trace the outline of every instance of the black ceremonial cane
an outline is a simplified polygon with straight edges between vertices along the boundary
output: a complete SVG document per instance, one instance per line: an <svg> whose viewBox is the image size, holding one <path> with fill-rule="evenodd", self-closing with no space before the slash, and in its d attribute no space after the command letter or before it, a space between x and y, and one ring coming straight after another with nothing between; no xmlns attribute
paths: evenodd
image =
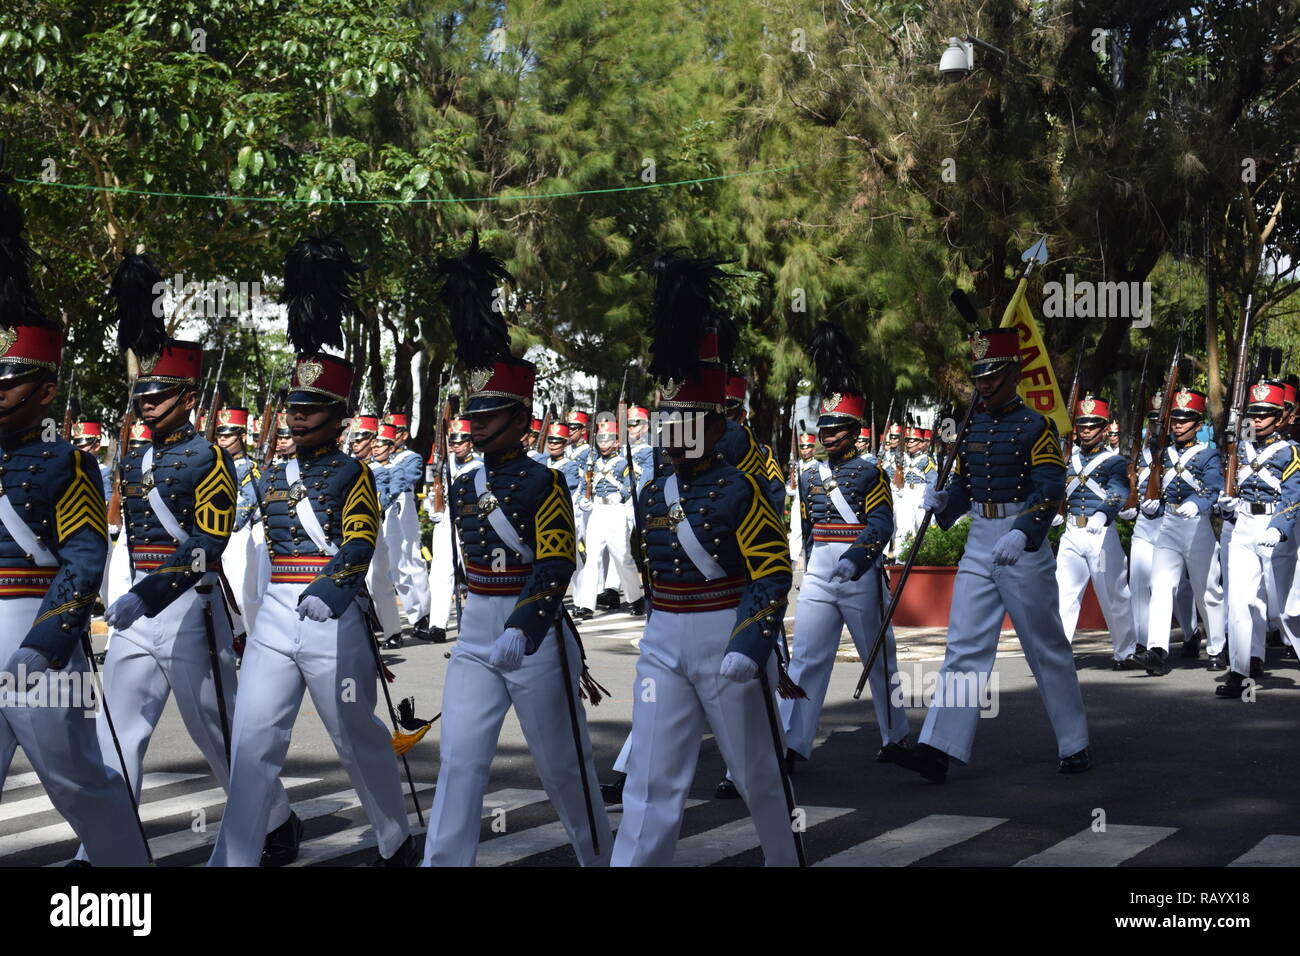
<svg viewBox="0 0 1300 956"><path fill-rule="evenodd" d="M569 660L567 648L567 636L564 630L566 623L573 629L576 636L576 628L568 620L561 601L556 619L556 632L557 646L561 667L561 676L570 718L570 723L582 785L589 828L594 855L599 857L600 851L591 792L577 714L577 705L569 667Z"/></svg>
<svg viewBox="0 0 1300 956"><path fill-rule="evenodd" d="M801 868L808 866L801 828L794 826L796 810L794 795L782 748L781 734L773 701L773 691L764 666L760 666L758 672L759 679L780 776L797 857Z"/></svg>

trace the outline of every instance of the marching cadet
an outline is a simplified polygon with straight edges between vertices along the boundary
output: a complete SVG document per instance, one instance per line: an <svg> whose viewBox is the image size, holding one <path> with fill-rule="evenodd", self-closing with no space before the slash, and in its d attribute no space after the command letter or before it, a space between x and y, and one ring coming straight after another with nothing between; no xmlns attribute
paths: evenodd
<svg viewBox="0 0 1300 956"><path fill-rule="evenodd" d="M403 645L401 621L397 605L396 589L390 567L387 548L377 546L367 571L366 584L371 604L380 629L379 637L384 648L397 649ZM375 483L381 514L390 501L390 472L383 462L374 457L380 424L377 416L362 414L354 417L352 423L350 449L352 457L369 468ZM380 540L384 536L381 527Z"/></svg>
<svg viewBox="0 0 1300 956"><path fill-rule="evenodd" d="M1235 497L1219 496L1218 506L1225 519L1221 554L1227 599L1227 621L1230 668L1225 681L1214 689L1220 699L1243 699L1243 686L1257 659L1261 670L1265 635L1269 625L1269 592L1278 592L1278 564L1294 559L1294 553L1278 554L1280 545L1292 536L1300 492L1300 451L1277 432L1283 416L1285 392L1282 383L1260 382L1250 388L1250 402L1244 410L1253 427L1253 439L1239 441ZM1285 592L1273 602L1285 602Z"/></svg>
<svg viewBox="0 0 1300 956"><path fill-rule="evenodd" d="M613 852L613 866L659 866L671 864L706 722L752 816L768 866L797 865L799 854L778 750L772 687L778 682L776 656L792 573L785 531L757 478L725 462L716 449L726 430L724 366L700 360L718 349L700 340L718 268L706 260L686 260L705 288L690 296L673 291L684 270L657 259L656 332L650 372L663 385L659 394L660 440L673 471L653 478L641 493L644 553L651 571L653 609L641 641L634 687L655 687L653 697L635 691L622 801L624 813ZM699 425L691 442L686 420Z"/></svg>
<svg viewBox="0 0 1300 956"><path fill-rule="evenodd" d="M542 420L538 418L534 417L532 421L528 435L525 438L523 443L525 451L532 457L537 450L542 426Z"/></svg>
<svg viewBox="0 0 1300 956"><path fill-rule="evenodd" d="M86 847L88 857L96 866L145 866L149 862L144 836L121 777L108 772L87 709L94 697L83 647L108 552L107 522L99 468L94 456L46 433L45 422L57 390L63 343L62 329L46 320L29 281L29 256L20 207L0 188L0 312L25 324L0 327L0 655L0 786L6 778L17 747L21 745L54 808L66 819Z"/></svg>
<svg viewBox="0 0 1300 956"><path fill-rule="evenodd" d="M1137 650L1128 583L1126 578L1127 564L1115 522L1129 491L1125 458L1102 444L1110 411L1109 402L1089 394L1076 403L1073 422L1077 445L1071 452L1066 471L1066 512L1053 518L1053 525L1066 524L1058 547L1056 570L1060 616L1065 635L1072 645L1084 593L1091 579L1113 643L1113 670L1141 667L1134 656Z"/></svg>
<svg viewBox="0 0 1300 956"><path fill-rule="evenodd" d="M508 275L499 259L477 248L477 238L466 256L437 263L447 278L441 294L455 329L460 364L471 374L473 388L466 407L475 447L483 454L483 465L457 478L448 492L471 591L444 683L439 774L425 842L424 866L472 866L476 858L484 796L502 722L513 706L547 795L560 817L582 866L608 865L612 832L602 803L591 796L596 780L584 710L578 700L583 651L563 612L562 600L574 570L576 550L572 502L562 474L528 458L522 447L533 399L535 366L512 357L505 325L491 307L493 288Z"/></svg>
<svg viewBox="0 0 1300 956"><path fill-rule="evenodd" d="M804 568L804 526L801 503L803 499L800 495L801 476L818 465L814 456L816 439L811 433L798 435L797 450L798 458L789 478L787 493L791 499L789 508L790 518L790 549L794 565L800 569Z"/></svg>
<svg viewBox="0 0 1300 956"><path fill-rule="evenodd" d="M355 307L350 283L356 270L337 236L299 241L287 255L285 289L291 342L297 352L287 402L287 420L298 455L267 470L262 494L271 577L254 630L249 637L242 670L243 683L235 716L230 795L209 866L258 866L258 841L273 808L277 774L281 771L304 690L308 691L360 799L376 836L379 854L375 866L412 866L419 855L407 821L396 758L389 735L376 713L379 654L359 600L380 530L379 504L371 470L337 447L348 418L353 366L322 348L340 344L342 316ZM303 825L293 816L297 833Z"/></svg>
<svg viewBox="0 0 1300 956"><path fill-rule="evenodd" d="M1151 573L1155 544L1163 515L1147 515L1138 506L1119 512L1119 517L1135 522L1130 540L1128 578L1135 639L1135 660L1145 655L1150 617ZM1158 439L1157 427L1160 417L1159 405L1163 397L1158 393L1150 401L1147 414L1148 430L1143 444L1136 484L1137 489L1144 489L1148 482ZM1190 583L1185 573L1180 579L1173 603L1173 611L1184 634L1184 648L1188 646L1186 635L1201 635L1195 626L1196 614ZM1218 644L1207 641L1210 670L1226 668L1226 638L1222 638ZM1167 629L1170 622L1166 621L1163 626ZM1220 656L1224 660L1219 667Z"/></svg>
<svg viewBox="0 0 1300 956"><path fill-rule="evenodd" d="M296 455L296 447L294 443L293 434L287 422L287 413L282 410L277 413L276 420L276 427L273 462L283 464Z"/></svg>
<svg viewBox="0 0 1300 956"><path fill-rule="evenodd" d="M603 579L601 558L607 553L611 564L616 568L633 615L644 614L644 599L639 576L630 556L627 519L628 501L632 491L631 471L625 456L619 453L618 422L611 420L597 422L596 448L587 452L595 457L590 469L593 476L589 490L580 484L576 499L578 507L587 514L585 533L586 558L574 594L575 616L579 621L593 617L597 594ZM580 476L587 464L580 459L578 463Z"/></svg>
<svg viewBox="0 0 1300 956"><path fill-rule="evenodd" d="M72 443L76 449L87 452L95 459L97 468L100 474L106 503L111 497L112 493L111 467L99 460L103 437L103 426L101 422L82 421L74 424L73 428Z"/></svg>
<svg viewBox="0 0 1300 956"><path fill-rule="evenodd" d="M882 618L887 592L880 557L893 532L890 485L883 472L861 456L852 440L859 434L867 403L858 386L858 373L851 363L852 345L841 328L827 322L818 327L809 346L823 393L817 427L828 458L800 475L801 518L810 530L803 546L807 568L798 596L789 677L807 692L807 698L781 700L780 708L788 747L787 764L809 760L842 631L846 626L863 661L867 659ZM871 694L881 738L877 762L895 762L910 731L906 712L890 691L896 668L896 651L891 628L870 675Z"/></svg>
<svg viewBox="0 0 1300 956"><path fill-rule="evenodd" d="M1118 453L1120 444L1120 430L1118 421L1111 421L1107 428L1106 437L1107 448Z"/></svg>
<svg viewBox="0 0 1300 956"><path fill-rule="evenodd" d="M589 413L574 408L569 411L565 423L568 427L570 432L569 446L565 452L572 458L578 458L589 447L588 436Z"/></svg>
<svg viewBox="0 0 1300 956"><path fill-rule="evenodd" d="M409 416L403 413L392 413L382 429L377 443L391 442L391 450L385 463L390 473L390 503L385 513L385 529L382 537L387 543L389 563L404 611L412 623L414 637L423 640L432 640L429 630L429 593L428 570L421 551L421 534L416 497L417 488L423 475L423 463L418 453L406 447L409 436Z"/></svg>
<svg viewBox="0 0 1300 956"><path fill-rule="evenodd" d="M631 448L633 471L635 479L635 493L639 494L644 485L653 477L654 465L653 447L646 441L649 424L649 412L643 407L633 405L627 411L627 425ZM629 512L632 504L629 498Z"/></svg>
<svg viewBox="0 0 1300 956"><path fill-rule="evenodd" d="M437 643L446 642L446 629L454 602L455 570L451 536L454 530L450 518L450 490L456 479L482 465L482 457L472 451L470 422L466 419L455 419L448 424L448 444L450 452L447 463L448 471L443 511L430 514L434 524L430 585L431 627L429 639ZM556 423L548 429L564 428L567 440L567 428ZM560 458L568 464L568 460L563 458L563 442L559 447ZM431 508L433 495L429 495L425 500Z"/></svg>
<svg viewBox="0 0 1300 956"><path fill-rule="evenodd" d="M1064 464L1055 425L1039 413L1027 408L1017 393L1020 374L1019 334L1013 329L978 330L971 336L972 374L980 400L958 449L957 466L945 489L927 488L922 503L945 529L969 512L972 524L954 586L945 657L917 747L900 753L898 763L937 783L945 779L950 757L968 763L980 713L979 699L994 663L1003 615L1009 614L1036 681L1057 741L1060 773L1077 773L1090 769L1087 722L1071 649L1062 628L1055 593L1054 558L1044 539L1064 491ZM974 694L969 677L981 683Z"/></svg>
<svg viewBox="0 0 1300 956"><path fill-rule="evenodd" d="M903 482L892 481L893 475L888 476L894 489L894 517L895 523L894 538L900 549L907 535L916 533L925 509L921 501L926 489L933 487L937 479L937 467L929 452L930 430L909 424L904 431L904 450L899 460L903 475Z"/></svg>
<svg viewBox="0 0 1300 956"><path fill-rule="evenodd" d="M536 459L553 469L559 470L565 479L570 495L575 496L578 488L579 476L577 465L566 453L570 437L569 427L565 424L556 422L549 426L542 459Z"/></svg>
<svg viewBox="0 0 1300 956"><path fill-rule="evenodd" d="M259 491L258 486L261 474L258 464L246 453L245 442L249 412L242 408L224 408L219 411L215 442L232 458L238 490L235 524L222 559L223 568L238 600L245 631L251 630L260 602L261 585L256 531L260 531Z"/></svg>
<svg viewBox="0 0 1300 956"><path fill-rule="evenodd" d="M1174 394L1174 406L1169 412L1172 441L1164 451L1161 497L1141 501L1139 508L1146 516L1163 516L1155 542L1152 561L1147 650L1137 658L1151 676L1163 676L1168 670L1169 625L1174 594L1185 571L1189 575L1197 608L1211 643L1217 643L1226 631L1226 616L1218 566L1218 548L1209 515L1224 488L1218 450L1214 445L1196 440L1205 412L1205 393L1184 387Z"/></svg>
<svg viewBox="0 0 1300 956"><path fill-rule="evenodd" d="M114 714L126 775L139 800L144 753L172 693L183 721L221 786L230 793L229 759L230 721L236 697L236 675L231 623L220 580L220 562L234 525L238 493L230 456L198 433L189 420L197 399L204 352L198 344L167 339L160 316L153 314L154 288L162 279L146 256L126 255L113 280L111 294L118 299L119 344L135 353L140 367L131 391L138 418L151 428L152 443L132 449L119 464L124 516L133 584L104 614L111 633L103 676L106 711ZM274 776L268 783L267 813L256 836L255 857L278 867L297 857L298 840L286 793ZM111 731L102 713L97 724L104 763L115 774L119 763Z"/></svg>
<svg viewBox="0 0 1300 956"><path fill-rule="evenodd" d="M871 453L872 448L871 443L871 429L865 426L860 429L859 435L855 441L855 449L859 456L865 458L870 457L874 457Z"/></svg>

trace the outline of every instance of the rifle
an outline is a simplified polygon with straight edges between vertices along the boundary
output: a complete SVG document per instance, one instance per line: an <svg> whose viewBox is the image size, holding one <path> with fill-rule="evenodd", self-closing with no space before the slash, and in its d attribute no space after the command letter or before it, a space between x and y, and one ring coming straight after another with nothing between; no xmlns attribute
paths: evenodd
<svg viewBox="0 0 1300 956"><path fill-rule="evenodd" d="M224 361L227 350L223 347L216 373L213 379L213 387L208 401L205 425L205 437L208 442L215 442L218 415L222 401L221 374L224 369Z"/></svg>
<svg viewBox="0 0 1300 956"><path fill-rule="evenodd" d="M1249 330L1252 314L1252 295L1248 296L1240 327L1237 355L1234 362L1233 385L1228 421L1224 436L1224 496L1235 497L1237 493L1238 456L1237 451L1241 438L1241 428L1248 389L1248 348Z"/></svg>
<svg viewBox="0 0 1300 956"><path fill-rule="evenodd" d="M1173 402L1173 396L1177 388L1180 369L1181 350L1186 322L1185 315L1180 324L1180 328L1162 396L1160 419L1150 472L1144 496L1145 500L1157 500L1161 497L1163 485L1164 451L1168 439L1170 426L1170 414Z"/></svg>
<svg viewBox="0 0 1300 956"><path fill-rule="evenodd" d="M73 390L75 382L75 366L69 381L67 399L63 418L61 436L70 442L72 438L71 431L75 415L77 410Z"/></svg>
<svg viewBox="0 0 1300 956"><path fill-rule="evenodd" d="M788 475L788 488L797 489L798 438L799 432L795 418L796 410L792 404L790 449Z"/></svg>
<svg viewBox="0 0 1300 956"><path fill-rule="evenodd" d="M1131 419L1132 432L1128 457L1128 467L1129 495L1123 507L1126 511L1137 507L1138 499L1138 464L1141 455L1145 397L1145 382L1150 354L1150 343L1148 343L1138 384L1134 406L1134 413Z"/></svg>
<svg viewBox="0 0 1300 956"><path fill-rule="evenodd" d="M131 429L134 423L134 415L135 407L130 395L135 383L131 382L128 388L128 403L121 420L121 425L110 468L112 479L112 491L107 510L107 521L111 527L122 527L122 492L120 466L124 450L129 443Z"/></svg>
<svg viewBox="0 0 1300 956"><path fill-rule="evenodd" d="M1081 336L1077 351L1073 377L1066 408L1072 423L1074 412L1078 399L1085 338ZM1073 427L1061 437L1061 447L1062 459L1068 463L1071 457L1069 453L1074 434ZM1059 505L1058 515L1065 516L1067 509L1068 496L1063 495Z"/></svg>
<svg viewBox="0 0 1300 956"><path fill-rule="evenodd" d="M895 471L892 480L893 488L902 489L905 483L905 462L903 452L905 441L904 434L906 430L906 424L900 428L899 441L894 450ZM902 416L905 422L908 417L905 403Z"/></svg>
<svg viewBox="0 0 1300 956"><path fill-rule="evenodd" d="M891 419L894 402L892 395L883 423L884 433L875 435L878 457L883 460L887 437Z"/></svg>
<svg viewBox="0 0 1300 956"><path fill-rule="evenodd" d="M463 603L460 589L466 582L465 571L461 564L459 553L458 531L455 514L449 514L447 519L453 523L450 529L451 553L453 568L453 593L456 604L458 636L461 632L463 616ZM450 463L447 441L450 419L454 412L450 390L444 405L437 441L441 463L440 476L444 497L451 484Z"/></svg>
<svg viewBox="0 0 1300 956"><path fill-rule="evenodd" d="M637 478L633 464L630 430L625 430L625 454L631 479L631 495L633 518L633 542L635 546L629 548L632 557L640 577L644 596L647 600L646 607L647 621L652 611L649 599L651 595L651 584L644 552L644 540L642 536L644 526L638 494ZM625 422L626 410L624 391L627 376L625 372L623 388L621 388L618 409L619 422Z"/></svg>

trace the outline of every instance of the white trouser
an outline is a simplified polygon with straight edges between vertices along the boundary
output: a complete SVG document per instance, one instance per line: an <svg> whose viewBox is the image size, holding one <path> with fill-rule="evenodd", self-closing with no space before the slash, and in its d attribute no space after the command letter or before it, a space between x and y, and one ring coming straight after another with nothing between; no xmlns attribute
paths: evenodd
<svg viewBox="0 0 1300 956"><path fill-rule="evenodd" d="M680 830L686 798L693 781L705 724L711 729L729 773L751 813L768 866L796 866L797 858L790 816L785 801L771 727L759 679L736 683L718 673L737 615L734 609L694 613L652 612L641 642L633 694L633 717L623 797L623 818L615 843L612 866L670 866ZM776 660L770 656L765 667L771 688L777 684Z"/></svg>
<svg viewBox="0 0 1300 956"><path fill-rule="evenodd" d="M280 583L269 585L255 631L248 638L241 671L241 686L233 730L233 769L229 796L209 866L257 866L272 813L282 791L278 782L305 690L309 691L314 707L331 738L375 832L381 855L391 858L409 835L402 785L389 730L375 713L378 694L375 654L362 612L354 601L339 618L318 622L299 618L296 609L304 584Z"/></svg>
<svg viewBox="0 0 1300 956"><path fill-rule="evenodd" d="M424 866L474 866L482 817L482 803L504 716L513 706L543 786L583 867L608 865L613 840L608 819L600 794L578 682L582 657L572 636L565 635L569 673L563 676L555 628L548 631L537 650L516 671L501 672L488 663L492 648L516 602L516 597L470 594L464 609L463 630L453 649L444 684L440 741L440 770L425 843ZM572 691L600 853L595 855L570 714L564 680Z"/></svg>
<svg viewBox="0 0 1300 956"><path fill-rule="evenodd" d="M1059 757L1070 756L1088 746L1087 722L1071 649L1062 629L1057 601L1052 599L1056 589L1053 552L1045 540L1036 552L1025 551L1014 565L993 566L992 549L997 540L1014 528L1015 517L987 518L973 515L968 540L954 583L945 657L919 742L928 744L964 762L969 760L979 717L983 688L975 686L988 679L994 663L1003 614L1009 615L1036 681L1056 737Z"/></svg>
<svg viewBox="0 0 1300 956"><path fill-rule="evenodd" d="M1259 558L1253 547L1272 519L1272 515L1253 515L1239 509L1234 522L1225 522L1226 541L1221 543L1222 572L1228 597L1227 608L1228 649L1231 669L1242 676L1248 676L1251 656L1263 658L1265 636L1269 626L1269 606L1286 602L1285 591L1279 597L1278 566L1293 555L1276 555L1277 547L1270 559Z"/></svg>
<svg viewBox="0 0 1300 956"><path fill-rule="evenodd" d="M622 503L608 504L593 502L587 521L585 539L587 552L584 566L578 577L574 600L575 607L594 610L596 600L603 578L600 559L603 553L608 552L611 564L615 566L623 585L623 592L629 602L634 602L643 596L638 574L630 556L626 510Z"/></svg>
<svg viewBox="0 0 1300 956"><path fill-rule="evenodd" d="M1155 543L1162 517L1149 518L1139 512L1130 541L1129 574L1130 601L1137 644L1147 647L1151 588L1151 568L1154 557ZM1190 584L1185 573L1180 580L1173 602L1173 611L1185 636L1193 634L1196 627L1195 606ZM1207 652L1213 654L1222 648L1222 638L1216 647L1213 635L1207 637Z"/></svg>
<svg viewBox="0 0 1300 956"><path fill-rule="evenodd" d="M15 689L19 675L11 675L15 684L0 692L8 699L0 709L0 785L5 781L17 746L21 745L55 809L66 819L86 847L89 858L95 866L146 866L147 856L122 777L108 772L97 740L94 719L86 708L94 702L93 678L82 648L75 648L63 670L47 670L42 677L44 697L33 699ZM0 598L0 667L4 666L25 640L42 604L42 598ZM70 706L55 706L56 701Z"/></svg>
<svg viewBox="0 0 1300 956"><path fill-rule="evenodd" d="M883 584L880 563L873 564L857 581L830 582L831 571L852 542L815 542L797 601L789 677L807 693L807 699L780 700L780 710L788 747L806 759L811 752L843 628L847 627L864 665L877 634L883 613ZM896 648L891 626L870 674L871 697L883 745L903 740L910 733L906 712L895 700L891 691L896 682Z"/></svg>
<svg viewBox="0 0 1300 956"><path fill-rule="evenodd" d="M1208 514L1186 519L1167 505L1155 543L1151 575L1151 594L1148 617L1148 647L1168 649L1173 598L1185 571L1190 580L1196 605L1207 636L1208 651L1215 652L1222 647L1226 632L1226 612L1219 570L1219 544L1214 535Z"/></svg>
<svg viewBox="0 0 1300 956"><path fill-rule="evenodd" d="M1252 656L1263 659L1265 655L1265 641L1268 630L1279 630L1285 638L1290 638L1283 625L1285 604L1294 582L1297 558L1297 535L1293 529L1286 541L1279 543L1273 550L1273 558L1268 571L1271 575L1270 583L1266 589L1267 607L1267 626L1262 633L1252 640Z"/></svg>
<svg viewBox="0 0 1300 956"><path fill-rule="evenodd" d="M789 542L792 561L795 566L801 565L804 559L803 548L803 531L800 499L797 492L789 492L787 485L790 508L790 523Z"/></svg>
<svg viewBox="0 0 1300 956"><path fill-rule="evenodd" d="M1288 548L1288 556L1291 560L1291 574L1290 585L1283 597L1280 629L1285 639L1300 656L1300 574L1295 573L1295 543ZM1293 542L1298 532L1294 532L1291 536Z"/></svg>
<svg viewBox="0 0 1300 956"><path fill-rule="evenodd" d="M120 597L129 590L132 584L132 575L127 531L123 528L110 551L101 592L106 610Z"/></svg>
<svg viewBox="0 0 1300 956"><path fill-rule="evenodd" d="M428 572L420 550L420 530L417 507L413 491L405 491L393 502L385 517L385 534L390 572L404 611L412 623L422 620L430 614Z"/></svg>
<svg viewBox="0 0 1300 956"><path fill-rule="evenodd" d="M1073 516L1067 516L1069 521L1061 538L1056 560L1056 579L1059 596L1059 611L1066 639L1072 643L1087 583L1091 581L1110 633L1115 661L1122 661L1134 653L1137 643L1127 577L1127 563L1116 527L1112 522L1101 534L1094 534L1072 523Z"/></svg>
<svg viewBox="0 0 1300 956"><path fill-rule="evenodd" d="M430 596L429 600L430 614L429 619L431 627L447 629L453 605L455 572L452 549L452 520L449 513L444 509L441 519L435 522L432 537L432 559L429 571Z"/></svg>
<svg viewBox="0 0 1300 956"><path fill-rule="evenodd" d="M222 788L229 792L229 776L206 629L206 609L211 602L211 619L221 667L222 686L228 719L234 722L237 681L229 622L221 603L218 584L204 595L191 588L152 618L141 617L125 630L114 630L103 670L105 695L135 792L139 798L143 757L170 695L175 694L176 705L185 726ZM115 776L121 770L106 719L102 713L96 722L103 762ZM259 854L263 835L288 820L290 810L287 795L277 779L273 784L273 806L269 825L259 837ZM137 572L137 582L145 573Z"/></svg>
<svg viewBox="0 0 1300 956"><path fill-rule="evenodd" d="M895 526L893 538L893 549L895 554L905 547L905 541L909 534L915 534L923 511L920 507L924 487L911 487L895 488L891 483L891 491L893 495Z"/></svg>
<svg viewBox="0 0 1300 956"><path fill-rule="evenodd" d="M252 620L255 616L258 599L256 578L259 565L255 547L254 526L250 524L231 533L226 549L222 554L222 569L237 601L245 634L251 632ZM261 528L258 524L256 528L260 532Z"/></svg>
<svg viewBox="0 0 1300 956"><path fill-rule="evenodd" d="M402 624L397 605L397 593L391 569L387 544L387 532L385 528L381 528L380 532L366 578L367 589L372 598L372 605L382 631L382 637L386 639L401 632Z"/></svg>

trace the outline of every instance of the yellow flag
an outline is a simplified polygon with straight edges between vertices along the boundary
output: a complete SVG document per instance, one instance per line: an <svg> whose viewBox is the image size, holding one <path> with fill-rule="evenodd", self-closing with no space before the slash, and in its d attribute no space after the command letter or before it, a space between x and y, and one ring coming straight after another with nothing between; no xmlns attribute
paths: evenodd
<svg viewBox="0 0 1300 956"><path fill-rule="evenodd" d="M1006 308L1000 324L1004 328L1015 327L1019 334L1022 377L1018 390L1027 406L1055 422L1058 432L1063 435L1071 429L1071 421L1056 376L1036 321L1026 298L1027 278L1021 278L1011 301Z"/></svg>

